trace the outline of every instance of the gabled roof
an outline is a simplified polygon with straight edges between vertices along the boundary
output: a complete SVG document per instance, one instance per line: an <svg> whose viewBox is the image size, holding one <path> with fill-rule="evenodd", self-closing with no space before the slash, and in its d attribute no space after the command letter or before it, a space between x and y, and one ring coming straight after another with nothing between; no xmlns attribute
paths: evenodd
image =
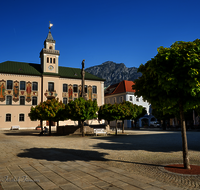
<svg viewBox="0 0 200 190"><path fill-rule="evenodd" d="M114 84L108 87L105 91L105 96L107 96L111 95L116 94L127 92L134 92L132 93L136 92L132 89L132 85L134 85L134 82L132 81L122 80L124 81L119 82L121 83Z"/></svg>
<svg viewBox="0 0 200 190"><path fill-rule="evenodd" d="M40 76L45 75L58 76L64 78L69 78L80 79L82 78L81 73L81 69L76 68L64 67L59 67L58 70L59 71L58 74L54 73L47 73L49 72L44 73L42 72L41 65L39 64L30 63L18 62L11 61L8 61L0 63L0 73L16 74L27 75L33 75ZM103 79L89 73L85 72L85 79L88 80L105 81L105 79Z"/></svg>

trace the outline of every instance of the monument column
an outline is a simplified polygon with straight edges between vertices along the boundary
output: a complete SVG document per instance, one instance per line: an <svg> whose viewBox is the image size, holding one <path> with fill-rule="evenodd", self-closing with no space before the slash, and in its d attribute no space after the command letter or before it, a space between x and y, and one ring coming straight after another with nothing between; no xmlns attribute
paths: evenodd
<svg viewBox="0 0 200 190"><path fill-rule="evenodd" d="M82 77L82 84L81 95L82 99L83 97L86 101L87 99L85 92L85 78L84 80L85 76L85 73L84 69L85 65L85 59L83 59L82 64L82 69L81 73Z"/></svg>

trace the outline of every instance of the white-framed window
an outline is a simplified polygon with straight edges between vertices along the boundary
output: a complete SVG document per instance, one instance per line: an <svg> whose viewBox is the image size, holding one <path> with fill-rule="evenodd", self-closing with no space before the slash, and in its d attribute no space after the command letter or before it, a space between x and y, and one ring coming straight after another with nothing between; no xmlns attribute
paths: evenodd
<svg viewBox="0 0 200 190"><path fill-rule="evenodd" d="M34 96L32 98L32 105L37 105L37 98L38 97Z"/></svg>
<svg viewBox="0 0 200 190"><path fill-rule="evenodd" d="M25 105L25 96L20 96L20 105Z"/></svg>
<svg viewBox="0 0 200 190"><path fill-rule="evenodd" d="M7 90L12 90L13 88L13 81L11 80L7 80Z"/></svg>
<svg viewBox="0 0 200 190"><path fill-rule="evenodd" d="M68 92L68 84L63 84L63 92Z"/></svg>
<svg viewBox="0 0 200 190"><path fill-rule="evenodd" d="M32 82L32 90L34 91L38 91L38 82Z"/></svg>
<svg viewBox="0 0 200 190"><path fill-rule="evenodd" d="M20 81L20 90L25 90L26 88L26 82L24 81Z"/></svg>
<svg viewBox="0 0 200 190"><path fill-rule="evenodd" d="M6 122L11 122L11 114L6 114Z"/></svg>
<svg viewBox="0 0 200 190"><path fill-rule="evenodd" d="M133 102L131 101L133 101L132 96L129 96L129 101Z"/></svg>
<svg viewBox="0 0 200 190"><path fill-rule="evenodd" d="M73 86L73 92L77 93L78 91L78 86L79 85L75 84Z"/></svg>
<svg viewBox="0 0 200 190"><path fill-rule="evenodd" d="M116 102L116 98L114 96L113 101L115 104Z"/></svg>
<svg viewBox="0 0 200 190"><path fill-rule="evenodd" d="M92 86L92 90L93 94L97 94L97 86Z"/></svg>
<svg viewBox="0 0 200 190"><path fill-rule="evenodd" d="M24 121L25 119L24 118L24 114L19 114L19 121Z"/></svg>
<svg viewBox="0 0 200 190"><path fill-rule="evenodd" d="M120 102L123 102L123 97L121 95L120 100Z"/></svg>
<svg viewBox="0 0 200 190"><path fill-rule="evenodd" d="M6 105L12 105L12 96L6 96Z"/></svg>
<svg viewBox="0 0 200 190"><path fill-rule="evenodd" d="M52 82L48 82L48 90L49 92L53 92L54 90L54 83Z"/></svg>
<svg viewBox="0 0 200 190"><path fill-rule="evenodd" d="M139 102L139 97L136 97L136 101Z"/></svg>
<svg viewBox="0 0 200 190"><path fill-rule="evenodd" d="M65 104L66 106L67 102L67 98L63 98L63 104Z"/></svg>

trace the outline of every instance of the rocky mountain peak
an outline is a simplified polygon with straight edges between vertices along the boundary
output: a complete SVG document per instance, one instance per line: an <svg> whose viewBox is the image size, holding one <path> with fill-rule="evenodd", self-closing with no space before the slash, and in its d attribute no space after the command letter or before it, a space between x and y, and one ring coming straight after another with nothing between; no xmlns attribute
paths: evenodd
<svg viewBox="0 0 200 190"><path fill-rule="evenodd" d="M137 68L135 67L127 68L124 63L116 63L111 61L107 61L99 65L87 68L86 71L87 72L97 76L101 78L106 79L104 86L106 87L112 84L118 83L124 80L128 80L133 81L142 75L140 74L142 73L137 73Z"/></svg>

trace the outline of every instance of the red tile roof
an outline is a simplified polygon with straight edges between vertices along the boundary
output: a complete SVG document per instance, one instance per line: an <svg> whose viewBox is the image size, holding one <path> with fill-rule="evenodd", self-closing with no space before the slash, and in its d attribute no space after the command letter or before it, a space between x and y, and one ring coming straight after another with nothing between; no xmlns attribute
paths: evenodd
<svg viewBox="0 0 200 190"><path fill-rule="evenodd" d="M122 80L124 81L122 81L119 83L109 86L105 91L105 96L116 94L120 93L129 92L136 92L132 89L132 85L135 83L132 81Z"/></svg>

